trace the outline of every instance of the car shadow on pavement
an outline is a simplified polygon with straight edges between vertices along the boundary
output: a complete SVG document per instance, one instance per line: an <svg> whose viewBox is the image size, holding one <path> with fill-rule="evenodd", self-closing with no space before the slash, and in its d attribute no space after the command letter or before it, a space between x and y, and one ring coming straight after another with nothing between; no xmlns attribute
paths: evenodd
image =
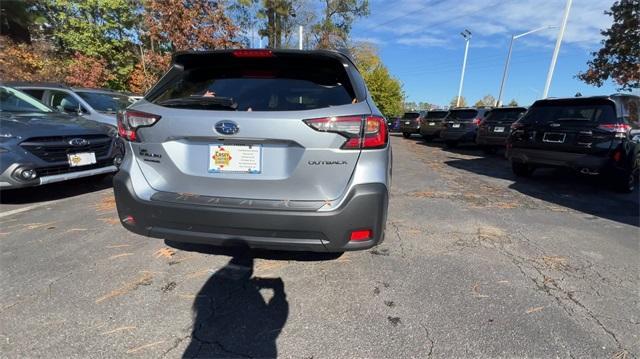
<svg viewBox="0 0 640 359"><path fill-rule="evenodd" d="M194 322L190 342L183 355L184 358L219 358L242 357L276 358L277 354L276 340L288 318L289 308L282 278L261 278L253 276L254 258L250 255L237 253L226 265L211 276L196 296L193 306Z"/></svg>
<svg viewBox="0 0 640 359"><path fill-rule="evenodd" d="M467 171L476 174L514 181L507 187L531 197L594 216L626 224L640 227L640 200L637 189L631 194L616 193L603 176L588 176L561 169L538 169L531 178L518 178L512 172L509 162L497 156L488 156L479 158L467 159L454 159L444 162L449 166Z"/></svg>
<svg viewBox="0 0 640 359"><path fill-rule="evenodd" d="M272 260L295 261L305 262L306 261L325 261L338 259L344 253L340 252L335 253L327 252L284 251L276 250L265 250L251 249L239 241L234 244L227 244L223 246L178 242L169 240L165 240L166 245L183 251L196 252L204 254L229 256L233 257L241 255L253 258Z"/></svg>
<svg viewBox="0 0 640 359"><path fill-rule="evenodd" d="M30 204L55 200L82 195L84 194L98 191L112 187L112 175L107 176L82 178L40 186L9 190L0 191L0 204Z"/></svg>

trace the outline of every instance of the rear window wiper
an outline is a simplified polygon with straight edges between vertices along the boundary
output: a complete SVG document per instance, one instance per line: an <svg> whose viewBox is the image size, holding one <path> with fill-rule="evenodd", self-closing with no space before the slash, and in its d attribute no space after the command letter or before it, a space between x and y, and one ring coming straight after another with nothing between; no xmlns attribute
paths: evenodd
<svg viewBox="0 0 640 359"><path fill-rule="evenodd" d="M590 121L590 119L584 118L558 118L553 121Z"/></svg>
<svg viewBox="0 0 640 359"><path fill-rule="evenodd" d="M170 107L187 107L194 106L198 107L215 108L220 108L232 110L237 110L238 105L232 98L228 97L216 97L194 96L189 97L185 97L165 100L157 103L158 105Z"/></svg>

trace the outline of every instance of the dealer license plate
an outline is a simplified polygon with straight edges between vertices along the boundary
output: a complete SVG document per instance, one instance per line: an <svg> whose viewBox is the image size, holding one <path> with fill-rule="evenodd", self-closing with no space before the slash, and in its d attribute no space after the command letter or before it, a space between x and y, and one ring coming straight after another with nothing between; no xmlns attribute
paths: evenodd
<svg viewBox="0 0 640 359"><path fill-rule="evenodd" d="M82 153L67 154L68 160L70 167L74 167L83 166L94 164L97 162L94 152L85 152Z"/></svg>
<svg viewBox="0 0 640 359"><path fill-rule="evenodd" d="M216 144L209 145L209 154L208 171L214 173L246 173L257 174L261 173L262 151L262 145L238 145Z"/></svg>
<svg viewBox="0 0 640 359"><path fill-rule="evenodd" d="M494 132L498 132L500 133L504 132L505 128L503 127L494 127Z"/></svg>

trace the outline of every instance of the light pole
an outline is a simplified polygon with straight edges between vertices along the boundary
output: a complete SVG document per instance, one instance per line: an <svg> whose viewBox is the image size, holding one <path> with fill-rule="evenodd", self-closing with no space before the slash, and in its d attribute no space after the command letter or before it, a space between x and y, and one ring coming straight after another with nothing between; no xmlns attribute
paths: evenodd
<svg viewBox="0 0 640 359"><path fill-rule="evenodd" d="M542 27L517 35L512 35L507 58L505 64L505 66L501 83L498 98L495 105L499 108L502 104L502 97L504 88L508 75L509 68L514 40L527 35L540 31L557 27L558 26L546 26Z"/></svg>
<svg viewBox="0 0 640 359"><path fill-rule="evenodd" d="M561 43L564 35L570 10L572 4L572 0L567 0L564 12L562 23L560 27L555 47L549 69L543 93L542 98L547 98L553 74L560 48Z"/></svg>
<svg viewBox="0 0 640 359"><path fill-rule="evenodd" d="M465 29L461 34L464 38L466 43L465 48L463 63L459 88L456 104L456 107L459 107L461 98L463 85L466 66L468 51L470 40L472 36L472 33L467 29Z"/></svg>
<svg viewBox="0 0 640 359"><path fill-rule="evenodd" d="M299 27L299 32L298 36L299 40L299 50L302 50L303 48L303 27L301 24Z"/></svg>

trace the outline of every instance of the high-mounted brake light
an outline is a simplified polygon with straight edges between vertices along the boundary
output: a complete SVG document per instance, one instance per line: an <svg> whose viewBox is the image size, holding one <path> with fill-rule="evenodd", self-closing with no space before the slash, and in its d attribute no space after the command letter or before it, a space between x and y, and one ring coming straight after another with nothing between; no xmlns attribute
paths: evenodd
<svg viewBox="0 0 640 359"><path fill-rule="evenodd" d="M344 116L340 117L334 117L304 120L306 124L317 131L337 133L347 138L347 141L342 145L341 149L372 149L385 147L388 142L388 131L384 118L377 116Z"/></svg>
<svg viewBox="0 0 640 359"><path fill-rule="evenodd" d="M161 116L133 110L124 110L119 113L117 118L118 130L118 135L128 141L139 142L139 139L136 131L140 128L145 127L149 127L155 124L161 117Z"/></svg>
<svg viewBox="0 0 640 359"><path fill-rule="evenodd" d="M248 50L234 50L232 53L233 56L240 58L265 58L272 57L274 56L272 51L270 50L256 49L250 49Z"/></svg>

